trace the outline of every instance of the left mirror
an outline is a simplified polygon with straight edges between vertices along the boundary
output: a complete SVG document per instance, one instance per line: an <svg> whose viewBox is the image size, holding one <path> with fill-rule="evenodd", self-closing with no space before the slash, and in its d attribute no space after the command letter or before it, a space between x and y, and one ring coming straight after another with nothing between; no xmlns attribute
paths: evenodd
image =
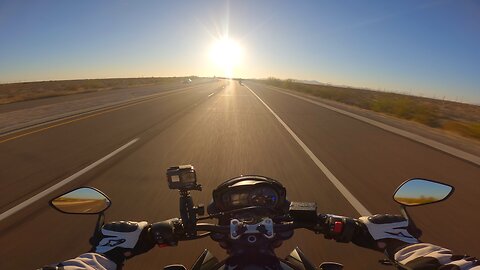
<svg viewBox="0 0 480 270"><path fill-rule="evenodd" d="M50 201L50 205L54 208L61 212L71 214L96 214L100 213L104 211L110 207L111 203L110 199L104 194L98 190L93 188L87 187L83 187L71 191L64 194Z"/></svg>

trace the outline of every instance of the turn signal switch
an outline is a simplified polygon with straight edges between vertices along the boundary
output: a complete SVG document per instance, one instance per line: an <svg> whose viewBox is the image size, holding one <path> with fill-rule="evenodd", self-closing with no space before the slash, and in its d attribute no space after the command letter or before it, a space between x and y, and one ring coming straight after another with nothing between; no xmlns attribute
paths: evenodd
<svg viewBox="0 0 480 270"><path fill-rule="evenodd" d="M325 238L330 239L334 239L338 242L346 243L350 242L355 233L356 223L354 219L348 217L332 215L326 215L325 222L325 228L324 232Z"/></svg>

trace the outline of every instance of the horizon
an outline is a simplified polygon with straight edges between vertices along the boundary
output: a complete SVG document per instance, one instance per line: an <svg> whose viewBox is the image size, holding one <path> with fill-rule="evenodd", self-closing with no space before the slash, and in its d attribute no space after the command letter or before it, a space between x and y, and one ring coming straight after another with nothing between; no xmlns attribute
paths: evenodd
<svg viewBox="0 0 480 270"><path fill-rule="evenodd" d="M427 96L422 94L418 94L410 92L399 91L386 89L376 89L365 87L361 87L348 85L334 84L326 83L315 80L302 80L291 78L280 80L292 80L297 83L302 83L314 85L323 85L335 87L340 87L349 88L355 90L364 90L373 91L396 94L415 97L431 99L442 101L446 101L470 105L480 106L480 102L478 103L472 103L459 99L450 99L446 97L441 98L434 96ZM137 77L116 77L94 78L84 78L53 80L24 81L12 82L4 83L0 81L0 85L10 84L33 83L51 82L72 81L92 80L127 79L144 79L153 78L151 79L160 78L215 78L195 75L190 75L188 76L159 76ZM237 79L246 80L267 80L271 78L279 79L272 76L264 78L237 78L215 77L220 79L239 80Z"/></svg>
<svg viewBox="0 0 480 270"><path fill-rule="evenodd" d="M184 77L193 74L203 77L222 76L248 78L275 78L316 81L331 85L391 92L449 100L478 105L480 101L480 78L476 73L480 59L480 4L468 1L445 1L386 3L378 0L360 4L353 1L333 2L320 1L295 3L284 1L224 1L217 0L199 3L194 1L178 2L141 1L101 2L90 1L65 3L56 1L40 3L33 1L0 3L0 36L7 37L0 46L0 83L87 79L169 77Z"/></svg>

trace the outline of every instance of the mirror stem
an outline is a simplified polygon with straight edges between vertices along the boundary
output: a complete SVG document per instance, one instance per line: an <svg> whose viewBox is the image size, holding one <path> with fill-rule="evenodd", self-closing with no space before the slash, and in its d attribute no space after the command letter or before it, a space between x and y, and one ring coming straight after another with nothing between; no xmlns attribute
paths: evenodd
<svg viewBox="0 0 480 270"><path fill-rule="evenodd" d="M418 239L421 237L422 233L422 232L415 224L413 220L409 214L405 206L403 205L400 206L401 213L404 218L408 220L409 227L413 229L412 233L413 233L416 238Z"/></svg>
<svg viewBox="0 0 480 270"><path fill-rule="evenodd" d="M410 222L414 222L413 221L407 211L406 207L404 205L400 205L400 209L402 216Z"/></svg>
<svg viewBox="0 0 480 270"><path fill-rule="evenodd" d="M99 213L95 227L95 229L92 237L90 240L90 244L94 247L97 245L98 241L101 237L101 230L104 224L105 216L103 212L102 212L100 213Z"/></svg>

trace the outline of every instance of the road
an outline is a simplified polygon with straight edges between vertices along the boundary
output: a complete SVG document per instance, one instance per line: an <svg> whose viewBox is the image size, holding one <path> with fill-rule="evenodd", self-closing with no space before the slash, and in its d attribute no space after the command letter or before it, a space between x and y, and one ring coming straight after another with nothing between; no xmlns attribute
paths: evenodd
<svg viewBox="0 0 480 270"><path fill-rule="evenodd" d="M462 254L480 255L478 224L480 216L475 214L480 207L478 182L480 171L478 166L427 146L255 83L247 82L248 88L231 81L209 83L190 89L162 95L150 100L72 121L0 143L0 214L65 179L71 181L16 213L0 221L0 242L3 258L0 262L0 269L30 269L49 263L73 257L89 249L88 239L94 227L95 217L62 214L48 207L48 199L78 186L94 186L108 194L113 203L107 214L107 220L145 220L153 222L178 216L178 193L167 188L165 172L170 165L193 164L204 190L192 193L196 202L207 204L211 198L211 191L224 180L242 174L261 174L277 179L284 184L292 201L316 201L321 212L357 217L359 213L317 165L314 161L315 156L370 213L398 213L398 207L391 198L395 187L408 178L421 177L440 180L457 186L455 194L447 202L415 208L410 211L418 226L424 229L423 241L430 241L453 248ZM383 269L377 262L383 255L348 244L339 244L307 231L300 230L278 250L278 255L285 256L297 245L317 264L323 261L340 261L349 269ZM127 269L160 268L167 264L180 263L190 266L203 249L207 248L222 259L226 254L210 238L191 242L183 242L174 248L155 249L147 254L128 261ZM283 121L305 146L300 145L279 120ZM115 154L102 162L96 162L117 150ZM85 172L74 179L69 177L80 171ZM85 170L91 164L98 165Z"/></svg>

